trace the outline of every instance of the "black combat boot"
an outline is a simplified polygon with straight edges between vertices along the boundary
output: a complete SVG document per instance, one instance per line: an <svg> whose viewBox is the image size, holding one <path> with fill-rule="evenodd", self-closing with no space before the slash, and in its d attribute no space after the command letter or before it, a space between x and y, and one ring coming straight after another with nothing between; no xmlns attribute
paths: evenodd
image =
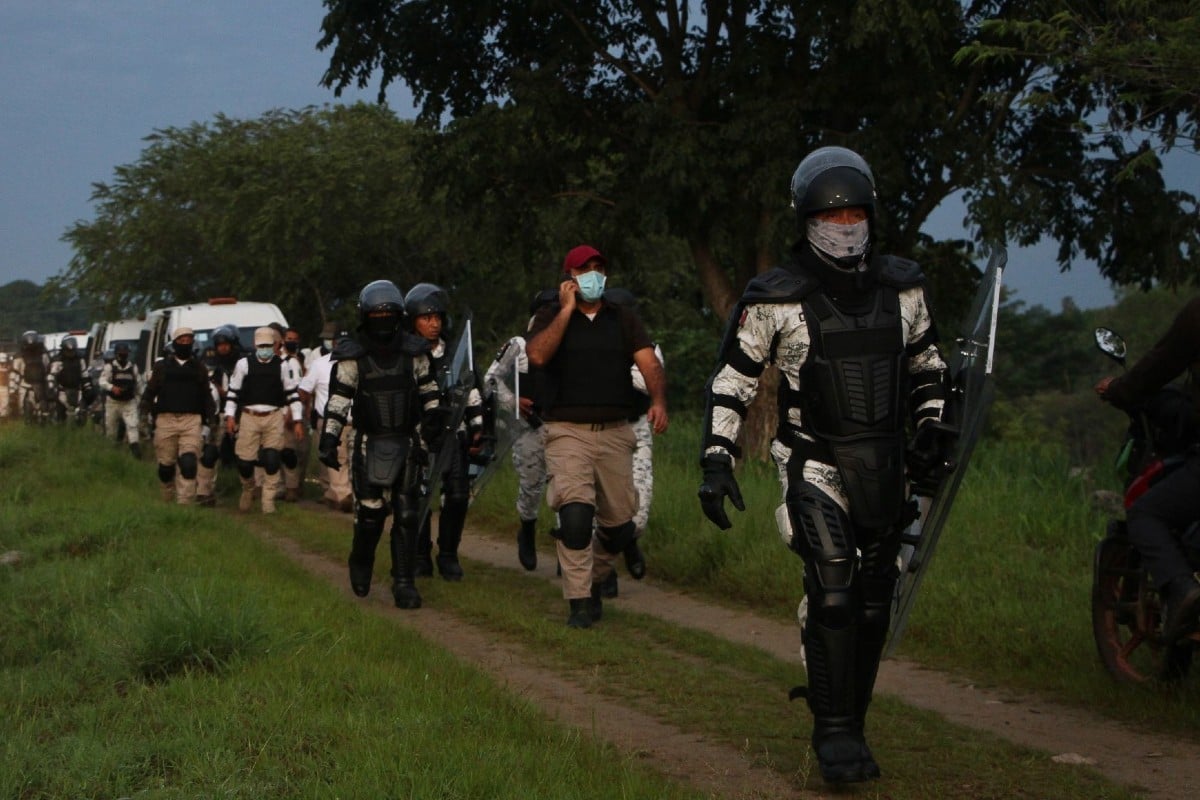
<svg viewBox="0 0 1200 800"><path fill-rule="evenodd" d="M809 680L808 703L814 717L812 744L823 779L830 784L845 784L865 781L878 777L878 766L864 763L864 752L870 754L858 726L854 705L854 672L857 632L853 625L843 629L832 629L815 622L810 615L805 634L806 662Z"/></svg>
<svg viewBox="0 0 1200 800"><path fill-rule="evenodd" d="M588 607L590 600L587 598L569 600L569 615L566 625L571 628L584 629L590 628L592 624L592 619Z"/></svg>
<svg viewBox="0 0 1200 800"><path fill-rule="evenodd" d="M351 587L356 596L365 597L369 593L372 579L376 548L382 533L382 520L373 515L359 513L355 518L351 553L349 559L349 571Z"/></svg>
<svg viewBox="0 0 1200 800"><path fill-rule="evenodd" d="M607 577L598 583L601 597L610 599L618 597L619 593L619 588L618 579L615 566Z"/></svg>
<svg viewBox="0 0 1200 800"><path fill-rule="evenodd" d="M414 571L416 560L416 532L405 529L394 523L390 540L393 561L392 574L393 580L392 591L395 607L403 609L416 609L421 607L422 599L415 585Z"/></svg>
<svg viewBox="0 0 1200 800"><path fill-rule="evenodd" d="M587 600L587 610L592 622L597 622L601 620L603 615L603 603L602 596L603 592L602 583L593 583L591 589L591 595Z"/></svg>
<svg viewBox="0 0 1200 800"><path fill-rule="evenodd" d="M461 539L467 511L467 504L465 500L460 502L445 503L439 517L438 555L436 559L438 571L443 579L454 582L461 581L465 575L458 559L458 549Z"/></svg>
<svg viewBox="0 0 1200 800"><path fill-rule="evenodd" d="M139 442L134 442L129 444L129 449L132 456L136 460L141 460L141 450Z"/></svg>
<svg viewBox="0 0 1200 800"><path fill-rule="evenodd" d="M523 520L517 535L518 553L518 559L523 568L527 571L534 571L537 566L537 552L535 542L535 538L537 519Z"/></svg>

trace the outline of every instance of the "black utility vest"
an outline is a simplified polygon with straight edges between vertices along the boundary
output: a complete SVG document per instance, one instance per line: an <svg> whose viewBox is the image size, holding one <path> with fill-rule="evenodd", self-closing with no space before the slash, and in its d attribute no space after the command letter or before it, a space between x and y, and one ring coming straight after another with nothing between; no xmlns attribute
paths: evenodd
<svg viewBox="0 0 1200 800"><path fill-rule="evenodd" d="M621 313L607 304L591 319L578 310L572 314L560 345L545 372L553 394L546 415L553 420L583 422L615 421L629 418L634 412L634 391L630 370L633 364L621 321ZM596 409L604 419L596 418L585 409ZM577 409L583 411L582 415L572 412Z"/></svg>
<svg viewBox="0 0 1200 800"><path fill-rule="evenodd" d="M167 356L160 363L162 379L156 399L155 409L157 413L203 414L205 410L205 394L207 390L207 372L196 360L190 358L181 364L174 356Z"/></svg>
<svg viewBox="0 0 1200 800"><path fill-rule="evenodd" d="M287 401L282 379L282 362L279 356L274 356L266 363L261 363L257 357L249 356L246 360L248 368L238 395L238 404L242 407L254 405L264 405L278 407L286 405Z"/></svg>
<svg viewBox="0 0 1200 800"><path fill-rule="evenodd" d="M75 357L73 358L63 358L61 362L62 366L56 378L58 385L62 388L71 390L80 388L82 380L82 359Z"/></svg>
<svg viewBox="0 0 1200 800"><path fill-rule="evenodd" d="M132 400L136 386L136 368L133 362L129 361L122 367L115 359L110 365L111 375L111 383L113 388L122 390L119 400Z"/></svg>
<svg viewBox="0 0 1200 800"><path fill-rule="evenodd" d="M355 428L367 434L408 434L414 429L419 419L418 394L413 374L413 359L407 355L395 356L391 365L383 365L375 356L367 355L357 359L358 383L353 402L352 411Z"/></svg>

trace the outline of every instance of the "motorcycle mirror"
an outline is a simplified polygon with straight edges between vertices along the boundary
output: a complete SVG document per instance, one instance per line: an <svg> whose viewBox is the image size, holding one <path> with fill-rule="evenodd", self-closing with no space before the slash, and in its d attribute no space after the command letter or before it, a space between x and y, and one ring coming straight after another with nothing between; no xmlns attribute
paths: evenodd
<svg viewBox="0 0 1200 800"><path fill-rule="evenodd" d="M1103 327L1097 327L1094 332L1095 342L1098 350L1124 366L1126 358L1126 343L1120 335L1110 329Z"/></svg>

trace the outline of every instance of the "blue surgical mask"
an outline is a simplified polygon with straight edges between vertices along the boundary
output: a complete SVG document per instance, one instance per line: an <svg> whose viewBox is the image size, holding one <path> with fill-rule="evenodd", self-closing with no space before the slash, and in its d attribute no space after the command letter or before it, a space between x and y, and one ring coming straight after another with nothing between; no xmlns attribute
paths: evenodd
<svg viewBox="0 0 1200 800"><path fill-rule="evenodd" d="M258 359L265 362L271 359L275 353L273 346L261 346L256 348L256 355Z"/></svg>
<svg viewBox="0 0 1200 800"><path fill-rule="evenodd" d="M598 271L590 271L575 278L576 281L580 288L580 297L586 302L594 302L599 300L604 290L606 280L606 276L602 273Z"/></svg>

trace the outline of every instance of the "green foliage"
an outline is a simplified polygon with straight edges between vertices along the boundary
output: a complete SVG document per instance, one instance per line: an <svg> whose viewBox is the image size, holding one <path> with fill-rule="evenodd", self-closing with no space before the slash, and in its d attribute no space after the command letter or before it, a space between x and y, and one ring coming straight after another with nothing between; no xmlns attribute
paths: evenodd
<svg viewBox="0 0 1200 800"><path fill-rule="evenodd" d="M40 286L28 280L16 280L0 287L0 343L7 343L14 347L21 334L27 330L34 330L42 333L69 330L86 330L90 325L97 310L89 301L51 286Z"/></svg>

